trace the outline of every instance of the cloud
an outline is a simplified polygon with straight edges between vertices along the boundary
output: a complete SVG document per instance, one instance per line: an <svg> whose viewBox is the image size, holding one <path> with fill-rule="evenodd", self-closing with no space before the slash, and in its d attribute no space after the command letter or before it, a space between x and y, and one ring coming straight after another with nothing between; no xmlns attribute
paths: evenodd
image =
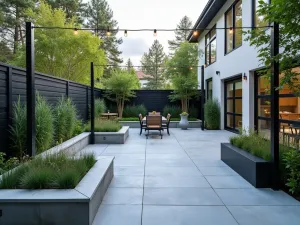
<svg viewBox="0 0 300 225"><path fill-rule="evenodd" d="M148 50L150 46L146 43L145 39L141 38L123 38L123 42L120 46L120 50L122 51L122 55L124 58L142 56L144 52L148 52Z"/></svg>

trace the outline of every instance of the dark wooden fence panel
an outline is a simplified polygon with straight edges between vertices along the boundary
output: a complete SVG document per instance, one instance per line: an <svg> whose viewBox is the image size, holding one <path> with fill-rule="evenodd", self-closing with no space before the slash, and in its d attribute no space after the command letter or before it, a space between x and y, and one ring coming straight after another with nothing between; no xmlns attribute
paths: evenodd
<svg viewBox="0 0 300 225"><path fill-rule="evenodd" d="M11 125L11 121L13 108L13 104L20 98L22 103L26 103L26 73L25 69L16 67L6 64L0 63L0 151L5 152L9 152L9 126ZM76 106L80 119L87 121L89 118L89 106L91 102L91 90L89 86L84 85L74 82L54 77L40 73L36 73L35 83L35 87L38 93L46 99L51 105L55 105L62 96L66 97L70 97ZM168 96L173 92L169 90L136 90L136 98L133 98L125 104L130 105L144 104L148 111L162 111L165 105L180 105L180 101L175 102L171 102ZM200 100L192 100L190 105L199 109L198 111L200 116ZM101 98L105 96L103 90L95 89L95 98ZM112 111L116 110L116 104L106 99L106 101Z"/></svg>

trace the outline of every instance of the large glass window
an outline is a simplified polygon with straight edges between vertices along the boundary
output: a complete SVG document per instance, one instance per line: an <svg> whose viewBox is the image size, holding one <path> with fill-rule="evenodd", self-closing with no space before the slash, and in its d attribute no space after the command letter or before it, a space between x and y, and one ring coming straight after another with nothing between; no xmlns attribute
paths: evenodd
<svg viewBox="0 0 300 225"><path fill-rule="evenodd" d="M242 21L242 0L240 0L235 2L225 14L225 27L228 29L225 29L225 39L226 43L225 48L225 53L229 53L230 52L236 48L242 45L242 31L241 27L243 26Z"/></svg>
<svg viewBox="0 0 300 225"><path fill-rule="evenodd" d="M206 80L206 85L207 91L206 96L207 94L207 99L212 99L213 93L213 88L212 90L213 86L212 79L211 77L210 79Z"/></svg>
<svg viewBox="0 0 300 225"><path fill-rule="evenodd" d="M206 36L205 39L206 43L205 44L205 59L206 65L209 65L216 61L216 27L212 28Z"/></svg>
<svg viewBox="0 0 300 225"><path fill-rule="evenodd" d="M283 141L287 141L286 136L294 132L295 126L300 127L300 97L296 96L290 88L286 84L279 90L279 107L280 131L281 137ZM268 138L270 133L271 115L271 106L270 83L269 79L266 75L258 74L256 76L256 113L256 119L255 121L257 130ZM294 80L295 86L300 84L300 75L298 78ZM295 71L300 72L300 67L292 69ZM292 138L288 139L293 142Z"/></svg>
<svg viewBox="0 0 300 225"><path fill-rule="evenodd" d="M265 20L263 16L259 16L257 10L258 12L258 10L260 6L259 1L261 0L253 0L254 8L254 16L253 14L254 21L253 19L254 25L253 23L254 27L268 26L266 25L268 25L268 21ZM264 0L265 3L268 3L269 0Z"/></svg>
<svg viewBox="0 0 300 225"><path fill-rule="evenodd" d="M238 79L225 82L225 100L226 98L225 105L225 121L226 129L237 131L243 127L242 124L242 82L241 78Z"/></svg>

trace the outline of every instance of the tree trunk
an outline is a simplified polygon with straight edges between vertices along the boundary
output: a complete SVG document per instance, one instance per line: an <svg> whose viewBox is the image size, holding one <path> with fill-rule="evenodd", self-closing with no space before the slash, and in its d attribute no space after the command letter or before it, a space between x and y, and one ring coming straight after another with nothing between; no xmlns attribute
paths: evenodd
<svg viewBox="0 0 300 225"><path fill-rule="evenodd" d="M16 18L15 30L14 35L14 44L13 53L16 54L18 46L19 36L19 11L17 6L16 9L16 16L15 14Z"/></svg>

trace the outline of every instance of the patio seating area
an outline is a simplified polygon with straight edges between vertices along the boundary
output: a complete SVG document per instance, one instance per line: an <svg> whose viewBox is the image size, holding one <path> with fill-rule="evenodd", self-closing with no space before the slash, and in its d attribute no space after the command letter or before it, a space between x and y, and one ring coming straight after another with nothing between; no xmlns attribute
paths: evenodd
<svg viewBox="0 0 300 225"><path fill-rule="evenodd" d="M93 152L98 156L114 156L114 177L112 181L95 218L93 225L179 225L185 224L192 225L273 225L296 225L300 224L300 203L289 195L281 191L274 191L270 189L256 189L220 160L220 142L227 142L232 133L223 130L203 132L199 129L182 130L178 129L170 129L170 137L165 130L162 141L159 136L151 136L147 140L143 133L140 137L140 129L130 129L130 135L124 145L90 145L80 152Z"/></svg>

